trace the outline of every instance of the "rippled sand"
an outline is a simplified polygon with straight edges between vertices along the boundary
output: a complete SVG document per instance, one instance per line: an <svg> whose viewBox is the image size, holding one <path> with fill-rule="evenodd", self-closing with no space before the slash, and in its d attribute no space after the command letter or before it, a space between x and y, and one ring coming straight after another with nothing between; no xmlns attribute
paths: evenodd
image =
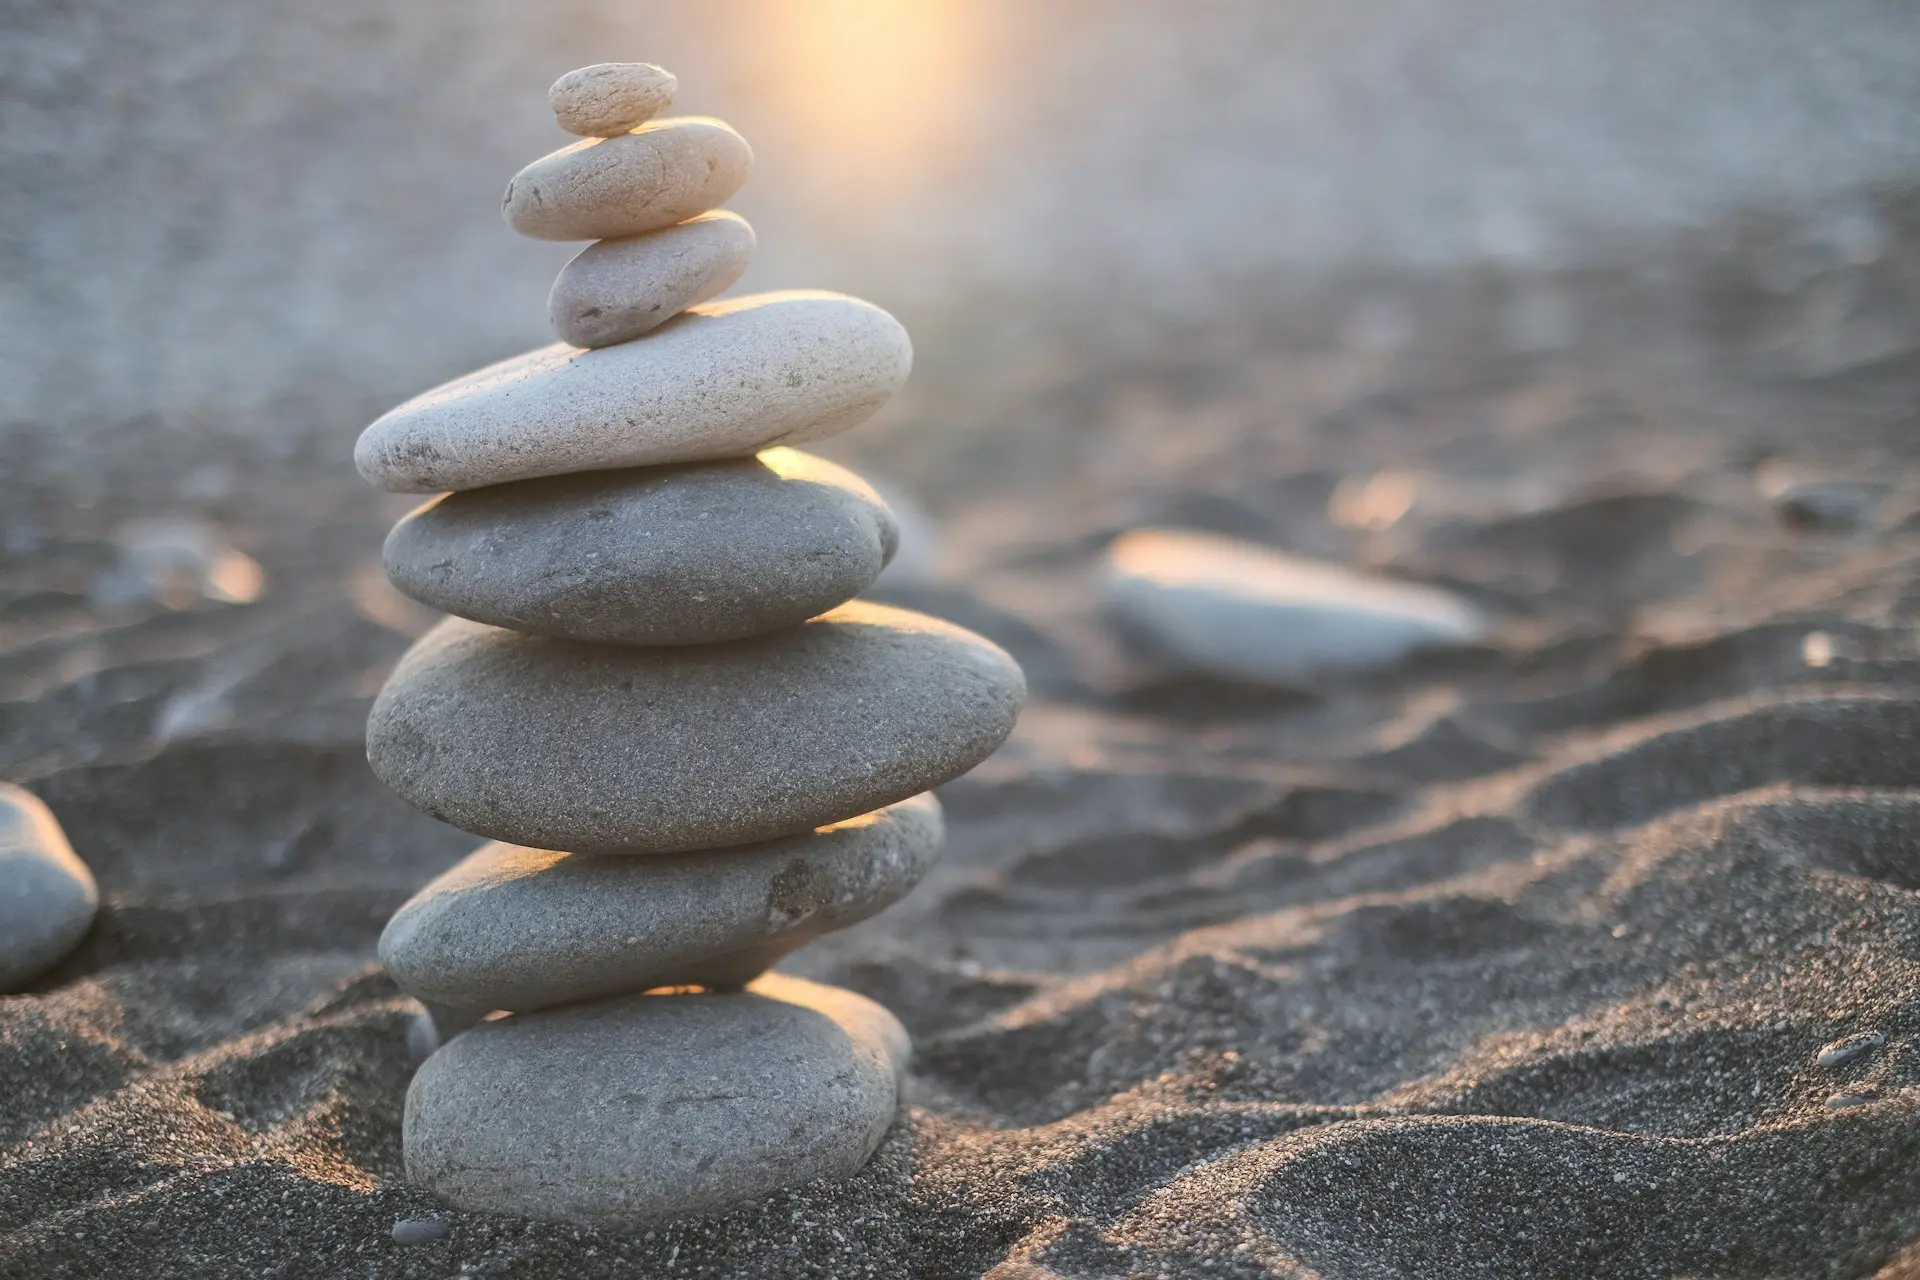
<svg viewBox="0 0 1920 1280"><path fill-rule="evenodd" d="M915 1033L918 1053L903 1119L857 1179L634 1240L458 1213L442 1241L395 1245L393 1220L437 1211L400 1179L407 1006L372 962L384 916L472 842L405 809L367 774L358 737L372 691L424 617L367 575L384 523L340 452L328 471L264 473L203 504L265 572L261 600L103 613L86 594L117 562L110 534L132 500L80 507L23 479L0 602L0 763L55 808L108 899L96 935L35 993L0 1004L0 1275L265 1276L623 1275L1042 1276L1903 1275L1920 1265L1920 590L1920 448L1910 420L1920 369L1905 355L1807 379L1629 360L1452 359L1424 366L1299 356L1228 324L1119 364L1084 359L973 396L916 391L920 427L864 447L941 512L945 580L894 595L988 632L1026 663L1036 698L1010 745L944 794L953 837L944 865L900 908L795 956L792 967L883 999ZM1161 676L1120 647L1093 615L1086 575L1108 535L1147 521L1238 533L1450 584L1499 619L1491 644L1378 676L1256 694ZM1775 504L1781 468L1812 467L1859 498L1844 522ZM1872 1031L1882 1042L1832 1067L1815 1060L1831 1041Z"/></svg>

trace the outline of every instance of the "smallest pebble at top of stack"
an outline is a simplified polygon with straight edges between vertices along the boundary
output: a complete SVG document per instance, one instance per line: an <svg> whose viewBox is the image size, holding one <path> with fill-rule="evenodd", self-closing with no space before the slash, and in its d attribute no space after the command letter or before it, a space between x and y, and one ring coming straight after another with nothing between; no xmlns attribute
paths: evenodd
<svg viewBox="0 0 1920 1280"><path fill-rule="evenodd" d="M548 91L549 103L561 128L583 137L612 137L629 131L665 111L673 101L677 87L677 77L662 68L648 63L601 63L571 71L559 78Z"/></svg>

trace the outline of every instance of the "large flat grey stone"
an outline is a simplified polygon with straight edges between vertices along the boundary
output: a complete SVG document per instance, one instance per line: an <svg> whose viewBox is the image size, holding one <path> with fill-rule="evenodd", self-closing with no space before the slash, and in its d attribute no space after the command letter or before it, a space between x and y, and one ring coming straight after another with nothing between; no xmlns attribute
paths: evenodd
<svg viewBox="0 0 1920 1280"><path fill-rule="evenodd" d="M92 874L72 850L55 816L34 794L12 784L0 783L0 991L11 991L27 983L63 958L86 934L98 909L98 891Z"/></svg>
<svg viewBox="0 0 1920 1280"><path fill-rule="evenodd" d="M845 602L872 584L898 545L895 520L873 489L846 469L795 450L777 447L754 458L546 478L443 495L407 516L389 533L383 554L388 575L401 591L444 612L525 632L613 643L669 645L719 642L788 628Z"/></svg>
<svg viewBox="0 0 1920 1280"><path fill-rule="evenodd" d="M835 434L865 420L905 383L911 364L911 344L904 329L885 311L854 298L815 290L754 295L693 307L641 339L591 351L556 343L466 375L399 405L366 428L356 445L355 462L366 481L388 491L432 493L572 472L742 456L779 444L800 444Z"/></svg>
<svg viewBox="0 0 1920 1280"><path fill-rule="evenodd" d="M993 751L1010 732L1026 689L1014 660L983 638L922 614L856 601L785 632L721 645L646 649L534 637L455 618L440 624L407 653L374 703L367 730L368 761L386 784L416 807L467 831L522 845L583 853L676 852L754 842L845 820L926 791L968 770Z"/></svg>
<svg viewBox="0 0 1920 1280"><path fill-rule="evenodd" d="M744 985L780 956L817 937L874 915L902 898L933 866L943 837L940 807L929 793L833 826L737 848L672 855L594 857L489 843L427 885L394 915L380 938L380 958L397 985L423 1001L454 1009L519 1011L665 986L694 985L722 988Z"/></svg>
<svg viewBox="0 0 1920 1280"><path fill-rule="evenodd" d="M409 1086L402 1129L407 1178L457 1208L625 1230L750 1204L781 1188L855 1173L882 1139L896 1113L899 1081L911 1048L905 1032L887 1010L852 992L769 974L743 994L630 996L488 1021L456 1037L424 1063Z"/></svg>

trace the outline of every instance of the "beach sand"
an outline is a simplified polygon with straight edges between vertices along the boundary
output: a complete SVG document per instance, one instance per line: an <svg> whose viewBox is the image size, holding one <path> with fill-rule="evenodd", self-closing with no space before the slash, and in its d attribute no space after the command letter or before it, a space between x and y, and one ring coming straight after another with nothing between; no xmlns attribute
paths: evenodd
<svg viewBox="0 0 1920 1280"><path fill-rule="evenodd" d="M883 1000L914 1033L917 1054L899 1123L858 1177L632 1238L442 1209L403 1182L399 1135L409 1010L372 957L385 916L474 843L385 794L363 764L361 733L372 692L428 615L387 590L373 566L393 505L359 491L341 438L213 486L171 451L135 451L98 474L88 506L16 436L0 624L0 765L50 803L99 879L106 907L83 948L28 994L0 1000L0 1276L887 1276L1920 1276L1920 474L1911 353L1813 372L1670 359L1651 341L1600 355L1396 357L1297 351L1254 325L1223 322L1118 362L1083 357L948 397L934 372L890 431L839 451L926 498L942 529L940 581L885 593L989 633L1025 663L1035 695L1011 743L943 794L952 832L946 860L906 903L784 965ZM1116 641L1096 610L1090 573L1109 537L1139 523L1211 528L1453 587L1497 619L1487 646L1295 690L1246 691L1160 671ZM206 515L265 567L259 603L98 606L124 517L175 511L196 482ZM439 1214L450 1229L434 1243L395 1244L395 1220ZM1796 468L1818 474L1831 500L1780 502ZM1822 1047L1862 1034L1879 1040L1839 1065L1819 1065Z"/></svg>

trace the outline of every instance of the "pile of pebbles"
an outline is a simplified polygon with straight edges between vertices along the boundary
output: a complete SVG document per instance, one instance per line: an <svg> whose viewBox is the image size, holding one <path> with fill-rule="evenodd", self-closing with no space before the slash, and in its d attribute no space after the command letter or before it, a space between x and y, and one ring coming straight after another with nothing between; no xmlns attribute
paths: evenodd
<svg viewBox="0 0 1920 1280"><path fill-rule="evenodd" d="M838 293L786 291L708 303L741 275L755 244L745 221L715 209L743 184L753 157L744 139L718 120L654 118L672 102L674 77L647 64L602 64L562 76L550 96L558 120L587 139L532 163L508 184L503 214L519 232L551 240L597 239L560 272L549 308L560 342L453 381L394 409L365 429L355 453L363 477L388 492L446 492L400 521L384 546L388 575L407 594L451 615L407 653L375 701L367 757L383 782L427 814L491 840L397 911L380 940L382 962L433 1018L406 1102L403 1144L408 1178L458 1207L626 1229L727 1208L804 1181L853 1173L894 1120L910 1040L886 1009L851 992L766 971L806 941L873 915L909 892L938 856L943 819L930 789L974 767L1010 733L1026 688L1017 664L983 638L921 614L854 600L895 554L898 530L889 509L859 476L791 448L859 424L901 387L912 360L907 334L885 311Z"/></svg>

